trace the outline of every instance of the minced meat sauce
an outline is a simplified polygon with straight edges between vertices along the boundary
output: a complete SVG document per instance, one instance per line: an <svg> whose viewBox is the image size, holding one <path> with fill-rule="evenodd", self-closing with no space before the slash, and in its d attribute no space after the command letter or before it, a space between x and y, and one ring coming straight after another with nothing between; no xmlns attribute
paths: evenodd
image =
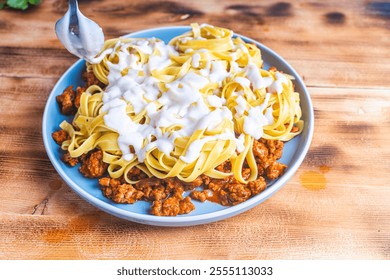
<svg viewBox="0 0 390 280"><path fill-rule="evenodd" d="M209 201L228 206L239 204L260 193L266 188L267 181L276 179L283 174L287 166L277 161L281 158L284 144L278 140L259 139L254 141L252 149L255 157L258 170L258 176L256 180L243 184L235 179L233 175L220 179L211 178L205 175L200 176L190 183L182 181L176 178L159 179L154 177L150 178L138 168L134 167L127 176L133 181L138 181L134 184L129 184L124 178L114 179L107 176L107 164L103 162L103 156L102 151L96 149L78 158L72 158L67 151L62 156L62 161L72 166L80 164L79 170L87 178L99 178L99 184L103 195L117 203L127 203L132 204L140 200L152 202L150 213L159 216L173 216L189 213L195 209L192 199L202 202ZM84 77L86 84L85 88L78 87L75 91L71 86L65 89L63 93L57 97L57 101L63 114L74 114L77 110L81 93L88 87L99 82L92 73L85 73ZM58 130L51 135L58 145L70 138L64 130ZM218 171L231 172L231 163L227 161L217 167ZM250 175L250 170L245 163L242 172L243 178L247 179ZM189 192L188 196L184 197L184 192Z"/></svg>

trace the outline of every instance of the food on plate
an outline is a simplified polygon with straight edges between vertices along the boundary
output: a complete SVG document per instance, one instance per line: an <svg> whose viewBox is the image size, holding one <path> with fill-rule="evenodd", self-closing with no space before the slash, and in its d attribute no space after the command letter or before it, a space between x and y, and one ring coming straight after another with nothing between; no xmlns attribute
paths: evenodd
<svg viewBox="0 0 390 280"><path fill-rule="evenodd" d="M152 201L150 214L164 216L171 216L190 213L195 207L190 200L211 201L226 205L238 204L263 191L270 180L276 179L283 174L287 166L277 161L282 155L284 142L290 140L301 132L303 127L298 93L294 91L293 77L274 68L264 69L260 48L244 41L230 30L205 24L191 24L191 30L172 39L168 44L156 38L119 38L106 41L100 54L86 64L86 71L83 76L86 84L75 89L70 85L57 99L62 113L75 116L71 123L65 121L60 124L61 129L53 133L53 138L61 147L64 152L62 160L72 166L80 164L80 173L89 178L99 178L99 184L105 196L117 203L134 203L140 200Z"/></svg>

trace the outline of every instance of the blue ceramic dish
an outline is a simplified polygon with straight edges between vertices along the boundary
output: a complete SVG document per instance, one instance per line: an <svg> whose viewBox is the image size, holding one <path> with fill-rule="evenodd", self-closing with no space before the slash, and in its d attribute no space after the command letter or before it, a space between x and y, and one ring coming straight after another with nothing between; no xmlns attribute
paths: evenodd
<svg viewBox="0 0 390 280"><path fill-rule="evenodd" d="M71 122L72 118L61 114L55 97L70 85L82 85L81 75L85 68L85 60L79 60L64 73L55 86L48 98L43 117L43 124L42 124L44 145L50 160L62 179L82 198L98 208L115 216L138 223L161 226L187 226L208 223L228 218L241 213L254 207L277 192L293 175L301 164L309 148L313 134L314 120L313 108L309 94L302 80L294 69L281 57L270 49L255 41L240 35L235 35L240 37L245 41L256 44L261 50L265 69L273 66L282 71L295 77L294 83L296 91L300 92L300 101L303 114L302 118L305 123L303 133L286 143L281 161L289 167L281 177L269 184L265 191L236 206L226 207L210 202L201 203L193 200L196 209L189 214L172 217L161 217L152 215L148 213L150 205L148 202L140 201L134 204L117 204L103 196L96 179L89 179L82 176L77 167L69 167L60 160L61 154L60 148L51 137L51 133L59 129L59 124L65 119ZM141 31L130 34L124 37L150 38L155 37L161 39L167 43L174 37L184 33L191 28L181 26L150 29Z"/></svg>

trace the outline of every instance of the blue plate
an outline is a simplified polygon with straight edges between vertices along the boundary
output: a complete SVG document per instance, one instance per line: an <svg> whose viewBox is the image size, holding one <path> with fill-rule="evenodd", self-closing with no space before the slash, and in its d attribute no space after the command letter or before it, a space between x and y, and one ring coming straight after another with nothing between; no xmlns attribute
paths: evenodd
<svg viewBox="0 0 390 280"><path fill-rule="evenodd" d="M193 200L196 209L189 214L172 217L161 217L152 215L148 213L150 205L148 202L140 201L132 205L115 203L103 196L98 184L98 180L84 178L80 173L77 166L72 168L60 161L61 152L59 147L51 137L51 133L59 129L59 124L64 120L71 122L72 118L61 114L55 97L62 93L64 89L70 85L82 85L81 75L85 68L85 60L79 60L64 73L55 86L48 98L43 117L43 138L46 151L54 167L66 183L81 197L98 208L115 216L138 223L162 226L187 226L208 223L228 218L241 213L252 208L271 196L281 188L293 175L301 164L308 150L313 135L314 117L310 96L302 80L297 73L285 60L272 50L253 40L236 34L245 41L256 44L261 50L265 69L273 66L282 71L295 77L294 83L296 91L300 92L300 101L303 114L302 118L305 123L303 133L286 143L281 161L288 166L286 172L279 178L271 183L263 192L236 206L226 207L210 202L201 203ZM189 26L179 26L144 30L130 34L124 37L150 38L154 37L159 38L167 43L173 38L189 30Z"/></svg>

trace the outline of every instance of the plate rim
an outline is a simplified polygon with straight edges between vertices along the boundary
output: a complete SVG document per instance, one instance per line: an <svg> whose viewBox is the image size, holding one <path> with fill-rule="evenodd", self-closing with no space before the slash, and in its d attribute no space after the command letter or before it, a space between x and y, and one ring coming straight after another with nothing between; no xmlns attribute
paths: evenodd
<svg viewBox="0 0 390 280"><path fill-rule="evenodd" d="M137 213L126 210L105 202L83 189L75 182L68 175L58 163L58 159L49 145L49 136L51 133L47 127L48 112L53 100L56 88L79 64L86 62L82 59L79 59L66 70L56 82L47 98L44 110L42 124L42 136L46 152L52 164L61 178L66 182L69 187L79 195L82 199L103 211L110 214L126 220L143 224L161 226L188 226L204 224L221 220L238 215L258 205L269 198L283 187L297 171L305 158L313 138L314 128L314 111L310 94L302 78L292 66L281 56L270 48L259 42L246 36L234 32L234 36L240 37L245 41L252 43L259 47L261 51L265 50L287 67L290 72L301 85L303 92L299 92L300 96L304 95L309 111L305 111L308 120L305 125L306 132L306 136L301 144L303 149L294 162L289 165L289 169L269 187L262 192L251 198L239 204L221 209L210 213L206 213L190 216L183 215L173 216L157 216L149 214ZM175 32L179 30L187 31L192 28L189 26L168 26L162 27L142 29L119 37L134 37L140 34L150 32L157 33L163 31L170 31ZM158 38L158 35L153 37Z"/></svg>

